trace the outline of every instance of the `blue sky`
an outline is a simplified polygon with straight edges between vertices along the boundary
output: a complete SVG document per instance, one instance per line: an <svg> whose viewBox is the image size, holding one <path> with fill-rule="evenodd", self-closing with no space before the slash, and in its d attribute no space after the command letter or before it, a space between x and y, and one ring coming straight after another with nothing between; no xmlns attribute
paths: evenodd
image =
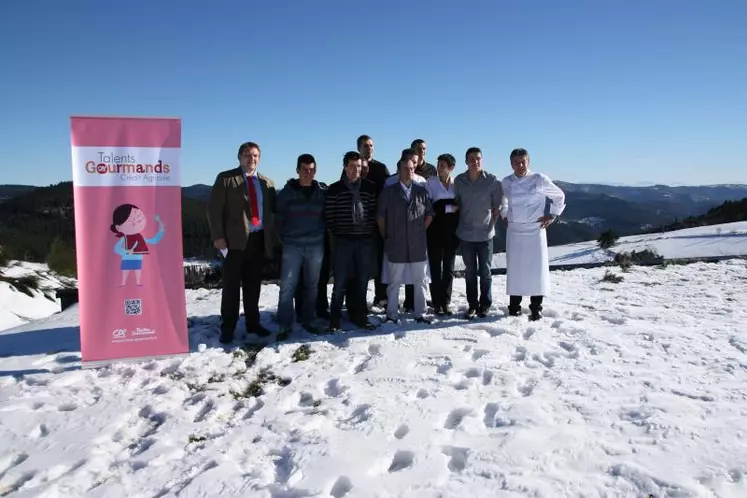
<svg viewBox="0 0 747 498"><path fill-rule="evenodd" d="M211 183L218 171L236 166L237 145L250 139L262 145L261 171L280 183L295 175L296 157L308 151L317 157L320 180L338 179L343 155L363 132L374 137L376 158L394 168L400 151L416 137L428 141L430 162L443 152L454 153L462 170L465 150L475 144L483 149L485 168L501 176L510 173L508 154L513 147L526 147L532 155L533 168L557 179L576 182L696 184L747 183L747 2L737 0L527 1L304 1L300 0L187 2L130 0L125 2L33 0L0 2L0 142L3 146L0 182L43 185L71 179L69 117L80 114L178 116L183 119L183 184Z"/></svg>

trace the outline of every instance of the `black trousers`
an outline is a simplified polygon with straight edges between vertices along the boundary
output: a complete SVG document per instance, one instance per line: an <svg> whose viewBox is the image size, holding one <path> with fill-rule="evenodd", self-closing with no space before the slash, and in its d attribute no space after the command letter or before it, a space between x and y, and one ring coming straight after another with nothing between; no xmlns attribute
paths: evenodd
<svg viewBox="0 0 747 498"><path fill-rule="evenodd" d="M428 238L428 247L429 265L431 276L431 283L430 287L432 303L433 308L437 310L442 307L449 305L451 301L454 277L454 269L456 252L459 244L459 239L454 235L449 235L445 236L433 236Z"/></svg>
<svg viewBox="0 0 747 498"><path fill-rule="evenodd" d="M323 257L317 291L316 314L317 317L327 317L329 308L328 285L330 276L330 247L328 238L325 236L324 256ZM300 317L303 307L304 292L305 284L303 278L303 270L299 276L299 282L294 297L296 315Z"/></svg>
<svg viewBox="0 0 747 498"><path fill-rule="evenodd" d="M374 249L376 252L376 257L377 265L375 269L374 280L374 298L373 302L376 303L387 300L387 284L383 284L381 281L384 251L384 241L377 229L374 238ZM409 285L410 289L410 301L412 304L413 296L413 287Z"/></svg>
<svg viewBox="0 0 747 498"><path fill-rule="evenodd" d="M530 296L530 311L535 312L541 312L542 308L543 296ZM513 312L518 313L521 308L522 296L517 296L511 295L509 303L509 312Z"/></svg>
<svg viewBox="0 0 747 498"><path fill-rule="evenodd" d="M263 270L265 263L264 231L250 233L244 250L229 249L224 262L222 273L221 328L223 335L232 336L239 318L240 310L240 292L242 292L246 327L250 332L258 327L260 323L259 308L258 304L262 285Z"/></svg>

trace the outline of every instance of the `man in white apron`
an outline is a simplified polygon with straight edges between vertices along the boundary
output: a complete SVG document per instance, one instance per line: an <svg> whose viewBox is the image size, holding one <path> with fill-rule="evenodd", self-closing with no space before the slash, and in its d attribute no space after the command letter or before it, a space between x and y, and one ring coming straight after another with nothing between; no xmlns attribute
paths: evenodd
<svg viewBox="0 0 747 498"><path fill-rule="evenodd" d="M513 173L502 180L504 196L500 211L507 224L506 260L507 264L507 293L510 297L509 312L511 316L521 315L521 302L523 296L530 296L530 320L539 320L542 316L542 301L549 291L549 261L547 248L546 229L565 209L565 193L553 183L547 175L529 170L530 158L526 149L515 149L509 154ZM549 206L549 214L546 213L547 199L551 202Z"/></svg>
<svg viewBox="0 0 747 498"><path fill-rule="evenodd" d="M413 311L414 307L413 303L414 299L414 285L420 283L412 275L408 267L405 271L403 284L405 285L405 297L403 307L405 313ZM385 250L383 252L380 280L383 285L388 285L389 281L388 272L388 257ZM400 176L398 172L387 178L384 184L384 188L400 183ZM427 179L416 173L413 173L411 181L415 184L425 187ZM430 272L427 268L425 279L426 284L430 283Z"/></svg>
<svg viewBox="0 0 747 498"><path fill-rule="evenodd" d="M383 189L379 197L377 222L379 230L384 240L385 264L388 279L387 320L399 322L399 289L410 277L414 284L414 298L413 302L416 321L424 323L432 323L426 316L426 273L428 269L427 246L427 229L431 222L433 213L430 197L425 187L417 184L413 180L417 154L411 149L405 149L398 164L399 181Z"/></svg>

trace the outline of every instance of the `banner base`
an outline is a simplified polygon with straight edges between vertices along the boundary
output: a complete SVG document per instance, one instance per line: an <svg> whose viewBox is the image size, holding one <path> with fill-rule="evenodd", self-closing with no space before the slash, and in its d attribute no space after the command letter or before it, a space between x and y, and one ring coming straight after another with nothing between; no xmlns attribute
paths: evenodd
<svg viewBox="0 0 747 498"><path fill-rule="evenodd" d="M102 360L81 362L81 369L94 369L120 363L126 364L146 362L152 360L163 360L175 358L186 357L190 355L189 351L184 353L179 353L163 355L146 356L142 356L108 360Z"/></svg>

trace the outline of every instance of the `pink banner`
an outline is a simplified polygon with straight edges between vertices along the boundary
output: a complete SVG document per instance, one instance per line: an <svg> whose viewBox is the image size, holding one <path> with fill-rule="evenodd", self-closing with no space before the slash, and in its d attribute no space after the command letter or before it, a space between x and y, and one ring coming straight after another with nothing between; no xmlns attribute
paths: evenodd
<svg viewBox="0 0 747 498"><path fill-rule="evenodd" d="M73 181L82 363L86 364L185 353L189 351L184 283L181 214L181 178L180 171L181 119L173 118L71 117Z"/></svg>

